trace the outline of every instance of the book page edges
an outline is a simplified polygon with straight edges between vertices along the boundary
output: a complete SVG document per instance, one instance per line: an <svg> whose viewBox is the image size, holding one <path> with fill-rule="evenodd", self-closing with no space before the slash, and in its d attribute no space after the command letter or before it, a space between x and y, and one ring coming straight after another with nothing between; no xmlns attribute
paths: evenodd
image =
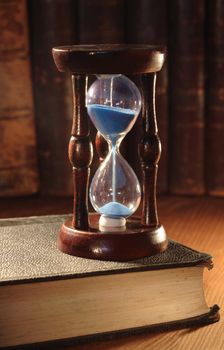
<svg viewBox="0 0 224 350"><path fill-rule="evenodd" d="M106 332L71 338L52 340L41 342L35 343L35 348L37 346L44 350L57 345L66 346L78 344L90 343L98 341L110 340L137 335L149 334L153 332L158 333L183 329L203 327L218 322L220 319L220 312L219 314L220 307L215 303L210 309L208 313L202 314L198 316L192 317L185 319L163 323L150 325L146 326L115 331ZM21 350L34 345L34 343L30 344L25 344L17 345L16 349ZM3 349L15 349L15 347L7 346ZM0 349L2 348L0 344Z"/></svg>
<svg viewBox="0 0 224 350"><path fill-rule="evenodd" d="M103 333L83 336L74 338L57 340L38 344L61 344L66 345L80 343L86 343L96 341L107 340L111 340L117 338L126 337L134 335L138 335L150 333L154 332L156 333L160 333L164 332L190 328L194 327L196 328L206 326L218 322L220 319L220 307L215 303L210 309L208 313L202 314L198 316L192 317L185 319L163 323L150 325L141 327Z"/></svg>

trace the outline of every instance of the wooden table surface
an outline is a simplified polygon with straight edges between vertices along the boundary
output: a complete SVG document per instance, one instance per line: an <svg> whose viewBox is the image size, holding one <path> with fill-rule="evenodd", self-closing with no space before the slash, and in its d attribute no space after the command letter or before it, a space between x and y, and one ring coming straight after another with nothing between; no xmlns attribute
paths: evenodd
<svg viewBox="0 0 224 350"><path fill-rule="evenodd" d="M169 237L193 248L202 251L210 253L214 259L214 267L211 271L206 270L204 276L204 284L207 303L210 306L216 303L221 307L221 319L218 323L197 329L173 331L162 333L157 333L147 334L139 336L125 337L115 340L101 341L85 344L54 347L63 350L144 350L148 349L153 350L217 350L224 350L224 315L223 315L224 303L224 199L201 197L172 197L159 197L159 211L160 219L167 231ZM6 200L0 200L0 217L6 217L61 213L66 213L71 211L72 199L26 198L28 199Z"/></svg>

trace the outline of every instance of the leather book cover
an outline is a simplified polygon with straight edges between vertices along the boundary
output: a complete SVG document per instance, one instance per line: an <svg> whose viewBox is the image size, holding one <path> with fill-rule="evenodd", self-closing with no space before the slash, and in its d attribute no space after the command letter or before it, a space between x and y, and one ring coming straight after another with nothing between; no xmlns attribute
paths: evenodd
<svg viewBox="0 0 224 350"><path fill-rule="evenodd" d="M168 13L167 2L164 0L127 0L126 23L126 41L129 43L163 45L167 46L168 32ZM166 193L168 189L168 90L168 57L166 57L165 63L161 71L157 73L156 92L156 110L158 126L158 133L160 137L162 145L162 152L158 168L157 193ZM127 137L129 142L128 155L128 161L135 171L139 178L141 178L141 172L138 151L138 141L141 135L141 117L140 115L131 132Z"/></svg>
<svg viewBox="0 0 224 350"><path fill-rule="evenodd" d="M40 190L41 194L62 195L70 195L73 193L72 178L72 170L68 158L68 145L72 123L72 88L71 77L60 74L55 66L52 56L52 47L57 46L75 44L77 35L75 2L71 0L56 0L52 1L42 0L29 1L31 41L33 79L38 145L38 153L41 185Z"/></svg>
<svg viewBox="0 0 224 350"><path fill-rule="evenodd" d="M207 77L206 84L206 135L205 152L206 156L205 160L206 182L206 189L208 194L216 196L224 196L224 159L222 151L224 148L224 121L223 123L224 108L224 38L223 34L224 30L224 1L214 0L212 1L207 1L206 36L206 72Z"/></svg>
<svg viewBox="0 0 224 350"><path fill-rule="evenodd" d="M192 0L175 0L171 2L170 11L169 57L170 73L170 85L169 89L170 93L170 147L169 182L170 192L176 194L195 194L199 195L204 193L204 1L200 0L196 1Z"/></svg>
<svg viewBox="0 0 224 350"><path fill-rule="evenodd" d="M18 196L36 193L38 189L38 180L36 140L34 118L32 88L32 83L31 79L27 15L26 0L9 0L7 1L0 1L0 99L0 128L1 132L0 143L0 197Z"/></svg>

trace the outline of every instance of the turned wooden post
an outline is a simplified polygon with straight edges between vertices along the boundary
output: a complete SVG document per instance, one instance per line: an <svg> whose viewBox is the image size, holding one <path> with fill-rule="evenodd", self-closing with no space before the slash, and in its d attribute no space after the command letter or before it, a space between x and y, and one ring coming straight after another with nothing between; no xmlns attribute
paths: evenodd
<svg viewBox="0 0 224 350"><path fill-rule="evenodd" d="M143 195L142 202L142 213L141 220L142 224L152 227L157 227L159 224L157 209L156 194L156 188L158 165L161 153L161 143L158 134L155 106L155 95L156 73L142 74L142 93L143 97L142 116L143 135L140 141L139 148L140 160L141 158Z"/></svg>
<svg viewBox="0 0 224 350"><path fill-rule="evenodd" d="M89 179L90 169L89 167L92 161L93 153L92 145L89 134L89 125L87 113L85 105L85 88L86 80L85 75L72 75L74 108L73 115L73 122L70 142L69 143L69 159L73 168L74 190L74 197L73 224L74 228L81 230L87 230L89 226L88 221L88 197Z"/></svg>

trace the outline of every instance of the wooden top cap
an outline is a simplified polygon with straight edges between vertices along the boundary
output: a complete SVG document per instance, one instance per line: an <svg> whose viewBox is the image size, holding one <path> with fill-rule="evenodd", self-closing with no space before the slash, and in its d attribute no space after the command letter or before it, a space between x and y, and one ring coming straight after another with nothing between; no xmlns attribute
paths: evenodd
<svg viewBox="0 0 224 350"><path fill-rule="evenodd" d="M119 44L100 44L98 45L82 45L64 46L56 47L52 49L54 61L59 71L66 72L73 74L114 74L118 73L125 74L137 74L155 72L159 71L162 67L164 60L165 52L165 48L160 46Z"/></svg>

